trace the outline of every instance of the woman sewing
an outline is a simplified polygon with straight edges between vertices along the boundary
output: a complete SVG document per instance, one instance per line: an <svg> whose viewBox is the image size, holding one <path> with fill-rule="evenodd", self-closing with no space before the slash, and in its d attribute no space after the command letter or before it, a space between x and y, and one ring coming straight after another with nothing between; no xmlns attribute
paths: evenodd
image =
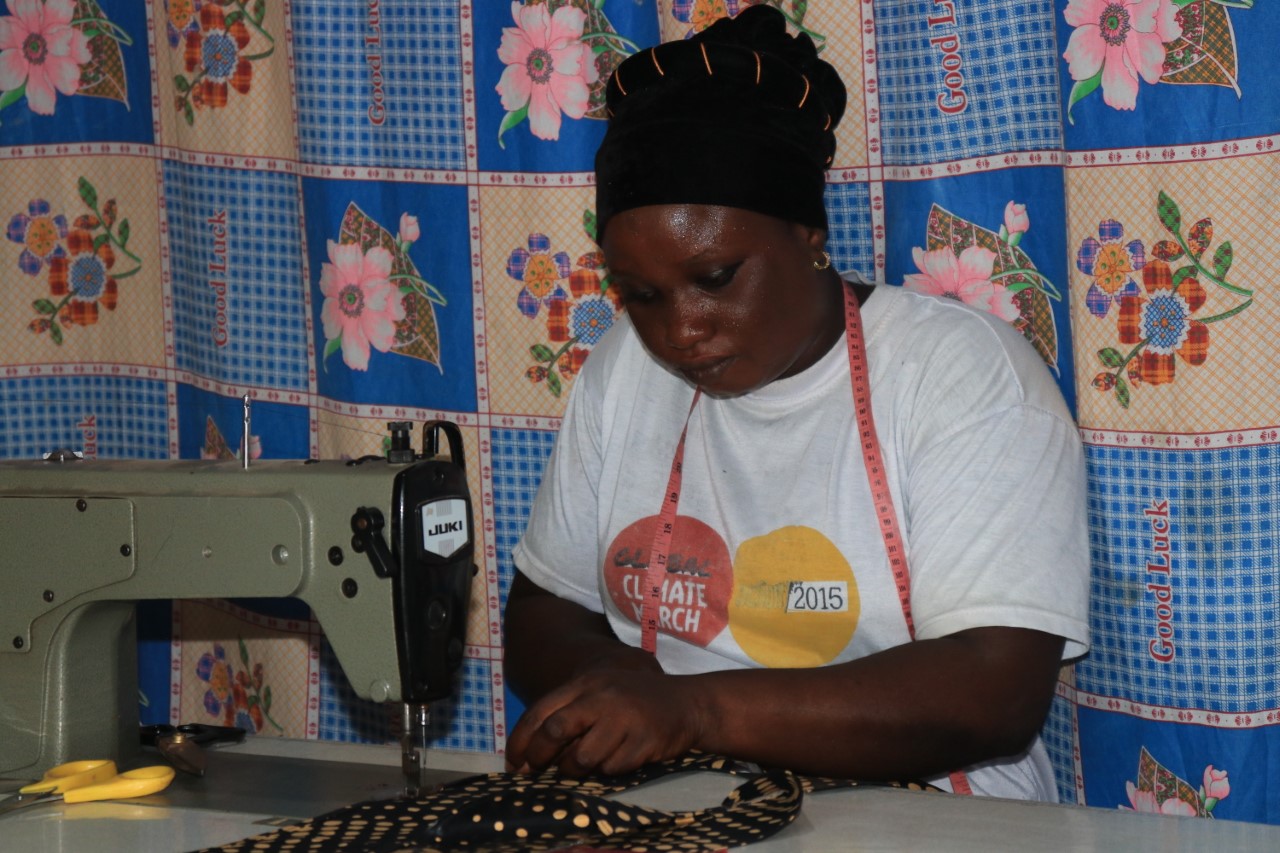
<svg viewBox="0 0 1280 853"><path fill-rule="evenodd" d="M626 311L581 371L515 561L518 570L506 611L506 672L529 707L507 742L513 769L616 773L698 749L811 774L873 780L920 778L965 793L1056 800L1051 768L1038 734L1048 711L1059 665L1086 650L1088 561L1082 455L1075 426L1047 369L1010 325L954 301L841 280L827 255L823 187L845 101L844 85L806 39L787 36L781 14L761 5L683 42L665 44L627 59L608 84L611 119L596 161L598 236Z"/></svg>

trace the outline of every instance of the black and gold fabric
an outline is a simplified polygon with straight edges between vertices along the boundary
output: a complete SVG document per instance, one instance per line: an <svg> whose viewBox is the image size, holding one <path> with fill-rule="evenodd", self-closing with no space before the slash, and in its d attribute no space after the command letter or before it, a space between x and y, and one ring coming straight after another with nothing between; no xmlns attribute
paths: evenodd
<svg viewBox="0 0 1280 853"><path fill-rule="evenodd" d="M515 853L590 848L637 853L718 851L767 839L791 824L799 814L805 793L858 786L851 781L799 776L785 770L758 771L720 756L693 753L681 759L648 765L627 775L571 779L551 771L535 776L495 773L470 777L451 783L424 797L363 802L316 817L310 821L212 849L224 853L363 851L475 851L479 853ZM612 796L666 776L690 771L717 771L748 777L718 805L699 810L667 811L630 805ZM923 790L925 785L893 785Z"/></svg>

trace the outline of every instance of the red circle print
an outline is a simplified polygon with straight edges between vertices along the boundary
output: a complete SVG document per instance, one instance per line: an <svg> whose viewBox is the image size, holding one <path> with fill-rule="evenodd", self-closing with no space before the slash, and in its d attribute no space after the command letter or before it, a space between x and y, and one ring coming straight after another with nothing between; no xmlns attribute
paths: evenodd
<svg viewBox="0 0 1280 853"><path fill-rule="evenodd" d="M728 602L733 588L732 567L727 547L719 535L703 522L688 516L678 515L674 524L666 576L663 581L659 617L659 631L702 647L706 646L726 627ZM658 519L656 515L640 519L619 532L607 549L603 574L611 600L625 618L638 624L643 603L643 581Z"/></svg>

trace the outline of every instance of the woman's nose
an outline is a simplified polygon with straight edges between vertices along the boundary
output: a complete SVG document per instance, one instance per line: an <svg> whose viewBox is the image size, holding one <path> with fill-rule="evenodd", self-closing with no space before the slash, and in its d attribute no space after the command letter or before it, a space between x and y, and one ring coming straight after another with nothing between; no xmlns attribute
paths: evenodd
<svg viewBox="0 0 1280 853"><path fill-rule="evenodd" d="M665 339L668 347L677 350L687 350L711 336L712 324L708 315L689 299L676 300L666 319L665 328Z"/></svg>

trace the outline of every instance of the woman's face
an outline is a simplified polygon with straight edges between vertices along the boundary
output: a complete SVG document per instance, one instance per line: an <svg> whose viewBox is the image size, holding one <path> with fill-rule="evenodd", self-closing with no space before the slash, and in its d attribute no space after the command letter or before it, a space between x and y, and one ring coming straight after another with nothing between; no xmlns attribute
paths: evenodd
<svg viewBox="0 0 1280 853"><path fill-rule="evenodd" d="M602 245L611 275L611 287L617 287L637 333L653 357L711 395L730 397L747 393L810 367L835 343L843 330L840 288L836 276L815 271L825 239L825 231L740 209L703 205L656 205L627 210L610 218Z"/></svg>

